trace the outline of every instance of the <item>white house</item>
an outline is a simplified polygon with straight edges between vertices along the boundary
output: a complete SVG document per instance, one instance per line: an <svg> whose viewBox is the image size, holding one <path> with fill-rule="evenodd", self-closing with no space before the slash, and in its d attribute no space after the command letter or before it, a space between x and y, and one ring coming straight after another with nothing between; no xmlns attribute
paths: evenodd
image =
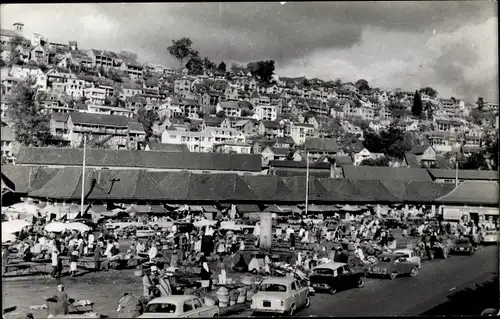
<svg viewBox="0 0 500 319"><path fill-rule="evenodd" d="M277 116L277 112L276 105L270 104L257 104L256 108L255 109L255 113L261 121L262 120L272 121L276 120Z"/></svg>
<svg viewBox="0 0 500 319"><path fill-rule="evenodd" d="M380 153L373 153L368 150L365 148L362 149L362 150L356 153L354 153L354 159L353 164L357 166L361 164L362 161L368 159L372 159L374 160L380 158L384 156L384 154Z"/></svg>
<svg viewBox="0 0 500 319"><path fill-rule="evenodd" d="M304 144L306 139L314 137L315 133L315 130L313 125L312 124L302 123L298 123L292 122L290 131L290 135L294 141L296 145L300 145Z"/></svg>

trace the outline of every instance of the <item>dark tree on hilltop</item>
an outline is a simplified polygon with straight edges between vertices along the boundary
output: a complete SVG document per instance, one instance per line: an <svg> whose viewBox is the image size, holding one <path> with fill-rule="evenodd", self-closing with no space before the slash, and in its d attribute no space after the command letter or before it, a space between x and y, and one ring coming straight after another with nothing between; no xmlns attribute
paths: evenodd
<svg viewBox="0 0 500 319"><path fill-rule="evenodd" d="M262 81L266 83L270 83L273 77L275 68L275 63L272 59L267 61L250 62L247 66L248 70L249 69L253 76L255 76Z"/></svg>
<svg viewBox="0 0 500 319"><path fill-rule="evenodd" d="M379 153L383 153L388 156L400 159L404 158L404 154L410 150L412 146L410 142L405 138L405 134L400 130L394 127L390 127L389 129L381 131L380 134L373 132L369 131L365 131L363 145L371 152Z"/></svg>
<svg viewBox="0 0 500 319"><path fill-rule="evenodd" d="M15 83L11 92L6 97L6 103L8 106L8 115L13 122L13 130L16 141L25 146L46 146L51 138L50 125L50 116L44 112L44 108L41 103L44 99L44 92L37 92L37 89L33 87L35 81L27 80Z"/></svg>
<svg viewBox="0 0 500 319"><path fill-rule="evenodd" d="M419 91L419 92L427 95L433 98L435 98L437 96L438 92L434 89L432 87L426 86L428 87L422 88Z"/></svg>
<svg viewBox="0 0 500 319"><path fill-rule="evenodd" d="M485 101L484 103L484 98L482 97L478 97L478 99L476 103L478 107L479 110L482 110L484 107Z"/></svg>
<svg viewBox="0 0 500 319"><path fill-rule="evenodd" d="M216 68L216 64L209 59L208 57L204 57L203 62L203 66L205 70L214 70Z"/></svg>
<svg viewBox="0 0 500 319"><path fill-rule="evenodd" d="M184 65L184 63L187 58L191 57L192 50L191 45L192 45L192 41L188 38L184 37L178 40L172 40L172 45L167 48L169 54L179 61L181 69Z"/></svg>
<svg viewBox="0 0 500 319"><path fill-rule="evenodd" d="M421 115L423 106L422 107L422 102L420 94L418 91L415 91L415 94L413 102L412 110L412 114L415 116L419 116Z"/></svg>
<svg viewBox="0 0 500 319"><path fill-rule="evenodd" d="M338 78L333 81L333 85L338 88L342 86L343 82L340 78Z"/></svg>
<svg viewBox="0 0 500 319"><path fill-rule="evenodd" d="M199 55L198 51L194 51L193 50L190 58L186 65L186 67L189 71L190 73L194 75L198 75L203 74L204 65L203 61Z"/></svg>
<svg viewBox="0 0 500 319"><path fill-rule="evenodd" d="M483 152L477 152L479 153L474 153L469 156L464 160L463 161L459 161L458 164L459 169L468 170L487 170L489 169L484 155Z"/></svg>
<svg viewBox="0 0 500 319"><path fill-rule="evenodd" d="M311 85L310 81L306 78L305 77L302 83L302 85L307 86L305 87L310 87Z"/></svg>
<svg viewBox="0 0 500 319"><path fill-rule="evenodd" d="M219 64L217 69L220 71L224 72L225 74L226 70L226 63L225 65L224 61L220 61L222 62Z"/></svg>
<svg viewBox="0 0 500 319"><path fill-rule="evenodd" d="M355 86L357 87L359 91L366 91L370 90L370 87L367 80L364 79L360 79L355 82Z"/></svg>

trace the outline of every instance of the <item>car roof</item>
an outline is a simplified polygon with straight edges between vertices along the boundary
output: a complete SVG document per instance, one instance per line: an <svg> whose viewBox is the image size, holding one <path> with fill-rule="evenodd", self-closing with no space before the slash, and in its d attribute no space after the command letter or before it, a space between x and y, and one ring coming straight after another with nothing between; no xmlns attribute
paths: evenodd
<svg viewBox="0 0 500 319"><path fill-rule="evenodd" d="M335 270L339 268L340 267L347 265L346 263L336 262L330 262L332 263L328 263L320 265L314 268L315 269L328 269Z"/></svg>
<svg viewBox="0 0 500 319"><path fill-rule="evenodd" d="M402 249L397 249L393 251L393 254L402 253L411 253L414 251L411 249L406 248Z"/></svg>
<svg viewBox="0 0 500 319"><path fill-rule="evenodd" d="M297 280L295 278L281 277L270 277L272 278L268 278L263 281L262 284L280 284L287 285Z"/></svg>
<svg viewBox="0 0 500 319"><path fill-rule="evenodd" d="M196 298L198 298L197 296L193 295L169 295L171 296L167 296L155 298L148 303L177 303L182 302Z"/></svg>

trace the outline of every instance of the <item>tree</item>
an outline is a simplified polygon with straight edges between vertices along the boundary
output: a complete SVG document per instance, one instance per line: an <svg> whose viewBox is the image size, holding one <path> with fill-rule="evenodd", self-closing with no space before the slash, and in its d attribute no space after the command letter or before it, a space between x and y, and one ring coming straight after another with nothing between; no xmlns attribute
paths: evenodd
<svg viewBox="0 0 500 319"><path fill-rule="evenodd" d="M474 153L466 158L467 159L458 162L458 165L459 169L468 170L489 170L488 165L484 156L483 152L477 152L479 153Z"/></svg>
<svg viewBox="0 0 500 319"><path fill-rule="evenodd" d="M305 77L302 83L302 85L307 86L305 87L310 87L311 85L310 81L306 78Z"/></svg>
<svg viewBox="0 0 500 319"><path fill-rule="evenodd" d="M367 80L363 79L360 79L355 82L356 89L357 87L359 91L369 91L370 89L370 87Z"/></svg>
<svg viewBox="0 0 500 319"><path fill-rule="evenodd" d="M152 109L148 110L144 107L141 107L138 111L138 119L137 117L138 122L142 124L144 129L146 133L146 140L148 141L151 136L152 136L153 132L152 128L154 123L159 120L159 117L157 113L153 110Z"/></svg>
<svg viewBox="0 0 500 319"><path fill-rule="evenodd" d="M137 62L138 60L138 55L129 51L123 50L118 54L125 60Z"/></svg>
<svg viewBox="0 0 500 319"><path fill-rule="evenodd" d="M333 81L334 86L338 88L342 86L343 82L340 78L338 78Z"/></svg>
<svg viewBox="0 0 500 319"><path fill-rule="evenodd" d="M489 141L486 142L486 148L485 152L486 157L490 160L493 171L498 169L499 151L498 138L496 138L493 142Z"/></svg>
<svg viewBox="0 0 500 319"><path fill-rule="evenodd" d="M34 85L34 81L30 79L24 81L18 82L14 85L12 90L6 98L6 103L8 106L8 115L13 122L13 129L16 141L25 146L46 146L49 142L51 138L50 125L50 115L44 112L44 108L41 102L44 100L44 92L38 92Z"/></svg>
<svg viewBox="0 0 500 319"><path fill-rule="evenodd" d="M427 120L428 119L432 119L433 117L433 113L434 109L433 104L429 101L428 101L423 104L423 111L425 112Z"/></svg>
<svg viewBox="0 0 500 319"><path fill-rule="evenodd" d="M435 98L437 96L438 92L436 90L431 87L427 86L428 87L421 88L419 91L419 92L427 95L432 98Z"/></svg>
<svg viewBox="0 0 500 319"><path fill-rule="evenodd" d="M220 71L225 73L226 71L226 63L225 65L224 61L221 61L217 68Z"/></svg>
<svg viewBox="0 0 500 319"><path fill-rule="evenodd" d="M390 126L389 129L381 131L379 134L369 131L364 131L364 138L363 145L371 152L379 153L383 153L387 156L396 158L400 159L404 158L404 154L410 150L412 146L411 142L408 140L403 132L397 128Z"/></svg>
<svg viewBox="0 0 500 319"><path fill-rule="evenodd" d="M222 110L216 113L217 118L218 117L224 117L226 116L225 111Z"/></svg>
<svg viewBox="0 0 500 319"><path fill-rule="evenodd" d="M184 37L178 40L172 40L172 45L167 48L169 54L179 61L181 69L184 65L184 61L191 56L192 51L191 44L192 46L192 42L188 37Z"/></svg>
<svg viewBox="0 0 500 319"><path fill-rule="evenodd" d="M25 43L25 39L24 38L19 36L14 36L9 43L10 49L10 56L9 65L18 64L24 64L21 60L19 50L18 52L17 48L20 44L21 46Z"/></svg>
<svg viewBox="0 0 500 319"><path fill-rule="evenodd" d="M247 68L249 69L253 76L255 76L260 80L266 83L270 83L273 77L275 68L275 62L272 60L267 60L269 61L265 61L251 62L247 64Z"/></svg>
<svg viewBox="0 0 500 319"><path fill-rule="evenodd" d="M359 164L362 166L389 166L389 159L386 157L385 156L375 159L367 158L369 159L365 159Z"/></svg>
<svg viewBox="0 0 500 319"><path fill-rule="evenodd" d="M208 57L204 57L203 62L203 66L205 70L212 70L216 68L216 64L209 59Z"/></svg>
<svg viewBox="0 0 500 319"><path fill-rule="evenodd" d="M193 51L189 60L186 65L187 70L188 69L190 73L194 75L198 75L203 74L204 67L204 63L203 61L199 55L198 51Z"/></svg>
<svg viewBox="0 0 500 319"><path fill-rule="evenodd" d="M482 110L484 107L485 101L484 103L484 98L482 97L478 97L478 99L476 103L478 107L479 110Z"/></svg>
<svg viewBox="0 0 500 319"><path fill-rule="evenodd" d="M422 102L420 94L418 91L415 91L415 94L413 102L412 110L412 114L415 116L420 116L422 112L423 106L422 107Z"/></svg>

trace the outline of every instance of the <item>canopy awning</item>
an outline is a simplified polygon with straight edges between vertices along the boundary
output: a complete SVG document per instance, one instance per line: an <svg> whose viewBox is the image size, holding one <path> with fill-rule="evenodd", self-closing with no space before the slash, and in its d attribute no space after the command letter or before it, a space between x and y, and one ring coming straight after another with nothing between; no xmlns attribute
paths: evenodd
<svg viewBox="0 0 500 319"><path fill-rule="evenodd" d="M238 211L238 212L242 213L259 212L261 211L258 205L252 204L237 204L236 207Z"/></svg>
<svg viewBox="0 0 500 319"><path fill-rule="evenodd" d="M310 204L312 205L308 205L308 212L334 212L339 211L339 207L338 209L336 205L320 205Z"/></svg>
<svg viewBox="0 0 500 319"><path fill-rule="evenodd" d="M203 205L202 207L204 212L212 213L216 213L220 211L215 207L211 205Z"/></svg>
<svg viewBox="0 0 500 319"><path fill-rule="evenodd" d="M150 213L157 214L166 214L167 212L163 205L150 205Z"/></svg>
<svg viewBox="0 0 500 319"><path fill-rule="evenodd" d="M195 211L202 212L204 211L203 206L197 205L190 205L189 208L191 211Z"/></svg>
<svg viewBox="0 0 500 319"><path fill-rule="evenodd" d="M295 206L288 206L282 205L284 206L279 206L274 204L268 207L264 210L264 212L283 213L294 213L294 212L298 213L302 212L302 210Z"/></svg>

